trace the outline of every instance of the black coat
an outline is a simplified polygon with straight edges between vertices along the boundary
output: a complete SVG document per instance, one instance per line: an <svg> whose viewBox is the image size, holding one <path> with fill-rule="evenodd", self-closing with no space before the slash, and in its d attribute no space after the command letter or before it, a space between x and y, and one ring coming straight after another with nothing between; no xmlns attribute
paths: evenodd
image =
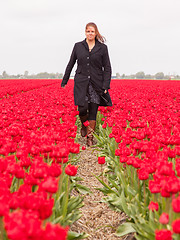
<svg viewBox="0 0 180 240"><path fill-rule="evenodd" d="M89 53L89 48L86 39L82 41L75 44L68 64L65 71L61 85L61 86L65 86L68 81L73 67L77 59L77 66L76 73L74 79L74 99L75 105L84 106L86 94L89 82L90 81L93 87L100 96L101 101L99 106L112 106L111 98L108 91L105 95L104 90L110 89L111 73L111 66L109 58L107 46L105 44L101 43L97 40L95 41L95 45Z"/></svg>

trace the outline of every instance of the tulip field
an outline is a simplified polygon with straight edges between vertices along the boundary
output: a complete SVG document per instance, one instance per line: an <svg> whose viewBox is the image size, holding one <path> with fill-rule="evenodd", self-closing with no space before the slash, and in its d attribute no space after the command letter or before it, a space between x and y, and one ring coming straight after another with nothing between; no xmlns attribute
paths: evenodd
<svg viewBox="0 0 180 240"><path fill-rule="evenodd" d="M74 140L76 136L77 128L75 124L77 111L73 103L73 93L65 93L60 87L59 81L55 80L6 80L0 82L0 116L1 120L0 125L0 189L1 193L0 198L0 239L26 240L27 239L48 240L67 239L67 234L69 239L83 239L87 234L78 234L69 231L69 226L80 217L80 213L79 209L82 205L83 200L81 196L75 196L71 195L72 188L81 189L81 186L75 176L77 172L77 167L73 164L79 151L79 145Z"/></svg>
<svg viewBox="0 0 180 240"><path fill-rule="evenodd" d="M81 208L83 204L83 195L89 192L88 188L81 184L83 180L78 174L78 162L79 152L85 149L78 144L79 129L80 125L77 108L74 104L73 95L73 83L71 79L65 88L60 88L60 80L31 80L21 79L19 80L0 80L0 215L0 240L51 240L84 239L89 237L86 233L71 232L71 227L81 216ZM125 234L133 233L136 240L175 240L180 239L180 81L130 80L112 80L110 92L113 103L113 107L99 107L95 136L97 143L94 147L98 149L99 155L96 162L107 165L101 174L93 177L98 179L102 187L98 190L103 192L104 196L103 200L113 210L119 212L125 212L128 217L126 222L120 224L116 231L116 235L121 239Z"/></svg>
<svg viewBox="0 0 180 240"><path fill-rule="evenodd" d="M105 201L115 210L123 211L131 218L127 222L120 225L116 232L119 237L130 232L136 232L135 237L138 240L163 240L180 239L180 153L180 82L176 81L133 81L114 81L112 85L112 90L113 108L99 108L102 116L101 123L97 137L102 156L105 156L108 166L104 174L107 180L107 182L98 177L103 186L101 190L105 195Z"/></svg>

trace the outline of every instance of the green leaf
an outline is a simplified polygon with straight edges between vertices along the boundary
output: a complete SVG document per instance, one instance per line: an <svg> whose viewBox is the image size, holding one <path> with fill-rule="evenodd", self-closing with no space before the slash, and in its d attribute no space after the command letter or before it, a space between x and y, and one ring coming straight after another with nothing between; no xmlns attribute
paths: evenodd
<svg viewBox="0 0 180 240"><path fill-rule="evenodd" d="M131 195L129 196L135 197L136 193L136 192L132 187L128 185L127 188L128 196Z"/></svg>
<svg viewBox="0 0 180 240"><path fill-rule="evenodd" d="M116 195L116 192L111 189L105 182L95 175L93 174L105 188L107 188L111 193L115 193Z"/></svg>
<svg viewBox="0 0 180 240"><path fill-rule="evenodd" d="M85 186L80 184L77 184L75 185L78 191L82 194L86 194L91 193L90 189L89 188Z"/></svg>
<svg viewBox="0 0 180 240"><path fill-rule="evenodd" d="M155 234L153 230L154 229L151 229L148 223L148 222L141 224L143 223L138 223L136 219L135 224L136 231L139 233L137 234L139 234L150 240L154 240Z"/></svg>
<svg viewBox="0 0 180 240"><path fill-rule="evenodd" d="M117 185L115 181L114 181L110 178L108 178L109 181L112 185L114 187L119 191L120 190L120 186Z"/></svg>
<svg viewBox="0 0 180 240"><path fill-rule="evenodd" d="M76 210L75 212L74 210L66 216L65 222L66 224L64 225L68 226L67 225L71 226L74 222L81 218L82 214L81 215L80 211Z"/></svg>
<svg viewBox="0 0 180 240"><path fill-rule="evenodd" d="M136 233L135 238L137 240L150 240L148 239L143 236L137 235Z"/></svg>
<svg viewBox="0 0 180 240"><path fill-rule="evenodd" d="M83 178L82 178L78 176L72 176L71 179L73 181L83 181Z"/></svg>
<svg viewBox="0 0 180 240"><path fill-rule="evenodd" d="M133 228L134 224L130 222L125 222L127 223L124 223L118 227L116 235L120 237L126 235L130 233L136 232L137 231Z"/></svg>
<svg viewBox="0 0 180 240"><path fill-rule="evenodd" d="M89 235L85 233L78 233L70 231L68 233L68 238L66 239L71 240L75 240L87 238Z"/></svg>
<svg viewBox="0 0 180 240"><path fill-rule="evenodd" d="M55 218L52 222L54 224L61 223L63 219L61 215L60 217Z"/></svg>
<svg viewBox="0 0 180 240"><path fill-rule="evenodd" d="M110 196L109 194L107 198L106 198L108 202L109 203L115 207L121 210L122 212L123 210L120 197L118 197L114 194L110 194Z"/></svg>
<svg viewBox="0 0 180 240"><path fill-rule="evenodd" d="M149 223L148 224L151 228L151 230L152 228L154 232L157 227L158 229L159 224L159 220L158 222L160 216L158 216L157 212L152 212L150 209L149 216Z"/></svg>
<svg viewBox="0 0 180 240"><path fill-rule="evenodd" d="M131 217L131 212L129 210L127 202L126 204L126 200L123 190L120 197L121 205L125 213L130 217Z"/></svg>
<svg viewBox="0 0 180 240"><path fill-rule="evenodd" d="M76 209L80 208L85 204L82 203L83 199L84 198L80 198L80 196L74 197L76 196L72 196L69 201L68 204L68 212L70 212Z"/></svg>
<svg viewBox="0 0 180 240"><path fill-rule="evenodd" d="M101 191L105 196L111 194L112 192L112 191L106 188L94 188L97 190Z"/></svg>

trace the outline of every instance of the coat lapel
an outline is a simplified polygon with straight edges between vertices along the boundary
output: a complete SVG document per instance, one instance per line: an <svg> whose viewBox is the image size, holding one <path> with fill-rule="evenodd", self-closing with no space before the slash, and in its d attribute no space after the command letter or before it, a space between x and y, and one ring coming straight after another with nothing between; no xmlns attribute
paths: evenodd
<svg viewBox="0 0 180 240"><path fill-rule="evenodd" d="M92 50L91 53L92 54L100 50L101 46L101 44L96 38L95 45Z"/></svg>
<svg viewBox="0 0 180 240"><path fill-rule="evenodd" d="M89 49L88 45L86 41L86 39L82 41L82 43L86 49L87 50L89 51Z"/></svg>
<svg viewBox="0 0 180 240"><path fill-rule="evenodd" d="M101 44L96 38L95 45L92 50L91 53L92 54L100 50L101 46ZM86 39L82 41L83 46L84 45L88 52L89 52L89 48L87 43L86 40Z"/></svg>

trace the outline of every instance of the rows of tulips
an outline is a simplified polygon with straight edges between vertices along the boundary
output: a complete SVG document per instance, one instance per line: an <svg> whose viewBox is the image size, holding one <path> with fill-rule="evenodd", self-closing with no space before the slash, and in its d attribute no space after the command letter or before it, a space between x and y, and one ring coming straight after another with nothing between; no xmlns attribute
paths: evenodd
<svg viewBox="0 0 180 240"><path fill-rule="evenodd" d="M32 79L28 80L22 79L17 80L14 79L10 80L0 80L0 99L3 98L14 95L20 93L25 92L36 89L54 84L56 84L60 81L58 80L53 80L45 79L42 81L43 80Z"/></svg>
<svg viewBox="0 0 180 240"><path fill-rule="evenodd" d="M72 82L70 82L66 92L61 88L58 81L49 80L33 81L29 80L19 81L6 80L0 83L0 92L1 96L0 105L0 208L0 239L25 240L54 240L77 239L84 239L87 235L83 233L77 233L70 231L70 227L75 221L81 217L80 209L83 205L83 198L82 193L88 192L88 188L80 185L78 181L83 179L76 176L78 168L77 162L80 149L80 145L75 141L77 132L76 119L77 111L73 103ZM73 194L74 188L80 194ZM6 83L8 91L5 90ZM13 88L11 85L13 81Z"/></svg>
<svg viewBox="0 0 180 240"><path fill-rule="evenodd" d="M98 133L96 136L98 142L97 146L101 149L98 158L100 164L107 163L107 167L102 174L103 176L96 176L102 185L101 191L105 194L104 201L108 203L110 207L116 211L124 211L128 216L127 221L120 225L116 232L119 237L131 232L135 232L135 236L137 240L165 240L180 239L180 82L176 81L129 81L113 81L111 87L111 94L113 102L113 107L99 108L100 112L98 117L99 125Z"/></svg>

